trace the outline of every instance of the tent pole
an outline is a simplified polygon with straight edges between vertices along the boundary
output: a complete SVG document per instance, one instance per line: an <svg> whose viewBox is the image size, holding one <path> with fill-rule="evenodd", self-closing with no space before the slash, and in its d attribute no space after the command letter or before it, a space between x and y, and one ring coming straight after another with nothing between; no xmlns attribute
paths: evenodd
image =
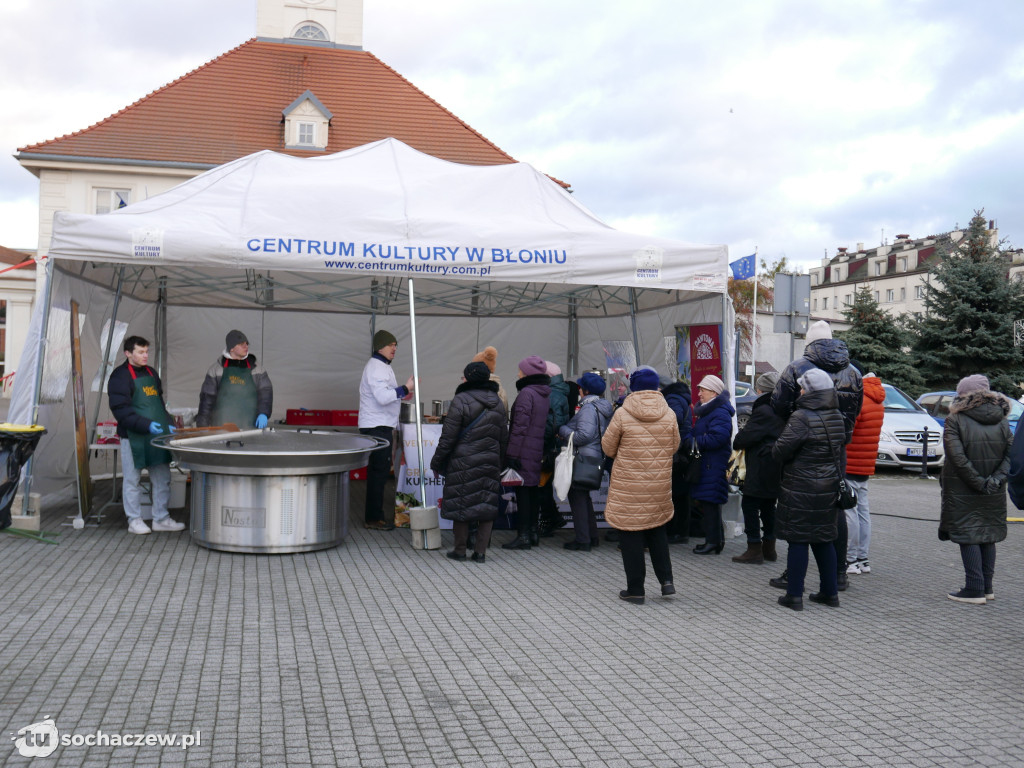
<svg viewBox="0 0 1024 768"><path fill-rule="evenodd" d="M52 303L54 276L54 263L52 257L47 257L45 270L46 274L46 288L44 296L43 312L40 327L40 345L37 356L31 413L31 421L33 425L38 424L38 417L45 360L48 344L47 334L50 311ZM23 503L23 512L26 516L30 514L29 509L33 470L34 456L30 456L24 468Z"/></svg>
<svg viewBox="0 0 1024 768"><path fill-rule="evenodd" d="M578 332L577 299L574 293L570 298L569 332L568 337L568 353L567 357L568 365L568 374L571 380L575 380L578 375Z"/></svg>
<svg viewBox="0 0 1024 768"><path fill-rule="evenodd" d="M735 401L735 394L734 390L735 380L734 369L735 361L732 356L735 352L733 343L734 335L728 327L729 317L729 297L727 293L722 293L722 331L721 336L723 357L722 361L723 377L731 401Z"/></svg>
<svg viewBox="0 0 1024 768"><path fill-rule="evenodd" d="M637 310L636 294L635 289L631 287L628 290L633 339L636 361L636 366L643 365L638 333L636 316Z"/></svg>
<svg viewBox="0 0 1024 768"><path fill-rule="evenodd" d="M158 375L162 378L164 375L164 370L166 366L167 354L166 349L167 339L166 329L167 295L166 278L162 276L159 280L158 295L155 335L158 347L157 364L157 369Z"/></svg>
<svg viewBox="0 0 1024 768"><path fill-rule="evenodd" d="M425 485L426 477L426 469L424 465L424 459L422 435L422 425L418 387L419 383L418 366L418 356L415 315L414 280L410 277L408 281L409 306L413 370L414 390L413 395L416 429L417 451L419 470L419 486L421 506L426 507Z"/></svg>
<svg viewBox="0 0 1024 768"><path fill-rule="evenodd" d="M96 436L96 427L99 416L100 407L102 400L108 364L118 313L120 300L122 296L124 273L124 269L122 265L118 271L118 280L107 337L105 343L99 377L100 387L91 422L91 434L90 443L94 443Z"/></svg>

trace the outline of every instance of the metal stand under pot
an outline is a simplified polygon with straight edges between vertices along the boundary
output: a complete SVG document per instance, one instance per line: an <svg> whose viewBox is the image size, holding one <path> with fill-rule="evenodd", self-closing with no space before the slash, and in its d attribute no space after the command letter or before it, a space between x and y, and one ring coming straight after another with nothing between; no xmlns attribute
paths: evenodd
<svg viewBox="0 0 1024 768"><path fill-rule="evenodd" d="M191 537L197 544L211 549L245 553L295 553L330 548L342 543L347 533L350 470L365 466L371 451L388 445L386 440L366 436L324 431L277 432L273 428L177 439L173 435L156 438L153 443L169 449L182 466L192 470Z"/></svg>

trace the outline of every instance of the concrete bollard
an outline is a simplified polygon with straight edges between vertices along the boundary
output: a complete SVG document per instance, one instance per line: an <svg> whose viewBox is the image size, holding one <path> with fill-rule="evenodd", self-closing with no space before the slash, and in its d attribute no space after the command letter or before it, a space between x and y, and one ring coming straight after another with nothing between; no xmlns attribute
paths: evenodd
<svg viewBox="0 0 1024 768"><path fill-rule="evenodd" d="M428 507L417 507L409 508L411 541L414 549L429 550L440 549L442 544L438 518L438 507L430 506Z"/></svg>

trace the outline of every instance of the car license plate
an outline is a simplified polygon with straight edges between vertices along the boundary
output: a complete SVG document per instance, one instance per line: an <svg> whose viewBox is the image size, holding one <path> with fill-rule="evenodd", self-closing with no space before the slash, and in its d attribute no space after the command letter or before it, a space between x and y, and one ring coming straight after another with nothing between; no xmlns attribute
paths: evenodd
<svg viewBox="0 0 1024 768"><path fill-rule="evenodd" d="M909 457L920 457L922 454L922 448L914 448L910 447L912 448L907 448L906 455ZM928 458L935 458L936 454L932 451L928 451Z"/></svg>

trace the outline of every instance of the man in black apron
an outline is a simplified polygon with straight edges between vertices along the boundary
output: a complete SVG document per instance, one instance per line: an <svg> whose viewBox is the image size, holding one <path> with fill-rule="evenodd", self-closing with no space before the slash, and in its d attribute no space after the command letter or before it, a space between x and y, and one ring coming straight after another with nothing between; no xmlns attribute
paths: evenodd
<svg viewBox="0 0 1024 768"><path fill-rule="evenodd" d="M144 492L140 484L141 470L147 468L152 489L152 531L181 531L185 525L170 518L167 507L170 491L170 453L150 444L151 437L173 431L163 400L161 383L155 371L148 366L149 342L140 336L130 336L124 341L125 362L113 370L108 382L108 395L111 412L117 421L117 433L121 439L120 451L123 473L123 505L129 524L129 531L135 534L149 534L151 530L142 518L142 498Z"/></svg>
<svg viewBox="0 0 1024 768"><path fill-rule="evenodd" d="M196 423L200 427L234 424L242 429L266 427L272 411L273 395L272 384L265 370L257 364L256 356L249 354L249 344L245 334L238 330L232 330L226 336L225 349L215 363L208 369L201 391Z"/></svg>

